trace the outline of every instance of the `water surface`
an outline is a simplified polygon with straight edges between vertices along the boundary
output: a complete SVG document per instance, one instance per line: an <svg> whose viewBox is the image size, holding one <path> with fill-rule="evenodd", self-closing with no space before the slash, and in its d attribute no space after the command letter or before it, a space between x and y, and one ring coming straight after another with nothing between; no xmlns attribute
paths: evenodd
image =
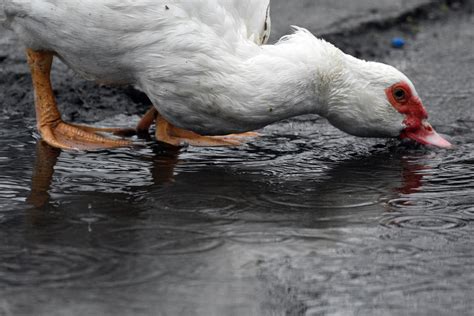
<svg viewBox="0 0 474 316"><path fill-rule="evenodd" d="M37 315L140 314L262 315L334 315L403 314L408 310L414 313L435 315L471 312L473 307L474 219L474 122L464 121L440 128L451 136L456 148L450 151L425 148L391 141L358 139L343 134L316 117L306 117L265 128L262 137L240 148L209 149L189 148L178 150L155 144L140 148L84 153L62 152L37 141L33 121L5 114L0 121L0 315L33 314Z"/></svg>

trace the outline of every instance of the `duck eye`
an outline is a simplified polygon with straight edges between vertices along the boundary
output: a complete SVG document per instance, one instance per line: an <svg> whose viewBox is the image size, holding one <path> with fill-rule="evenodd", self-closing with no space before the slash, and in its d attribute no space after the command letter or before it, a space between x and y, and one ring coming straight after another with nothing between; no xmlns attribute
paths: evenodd
<svg viewBox="0 0 474 316"><path fill-rule="evenodd" d="M397 101L405 101L406 97L406 91L400 88L396 88L393 93L394 97Z"/></svg>

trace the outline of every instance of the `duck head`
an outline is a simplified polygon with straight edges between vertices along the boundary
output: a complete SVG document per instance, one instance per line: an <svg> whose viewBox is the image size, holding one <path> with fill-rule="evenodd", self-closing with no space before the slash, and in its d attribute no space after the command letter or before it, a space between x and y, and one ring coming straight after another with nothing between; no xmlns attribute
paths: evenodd
<svg viewBox="0 0 474 316"><path fill-rule="evenodd" d="M327 89L327 106L324 114L331 124L351 135L366 137L397 137L403 139L410 139L425 145L431 145L443 148L449 148L453 146L438 134L427 121L428 115L411 81L402 73L393 67L382 63L362 61L344 53L337 66L333 68L333 76L329 79L331 83Z"/></svg>

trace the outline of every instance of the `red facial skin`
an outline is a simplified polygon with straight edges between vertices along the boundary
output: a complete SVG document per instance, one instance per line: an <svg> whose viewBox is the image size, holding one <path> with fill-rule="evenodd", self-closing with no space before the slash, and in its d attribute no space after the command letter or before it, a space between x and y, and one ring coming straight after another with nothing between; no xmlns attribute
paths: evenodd
<svg viewBox="0 0 474 316"><path fill-rule="evenodd" d="M386 94L388 99L392 105L399 113L404 114L406 118L403 123L406 127L402 134L408 131L413 131L421 128L423 120L425 120L428 118L428 114L421 101L419 98L413 95L411 89L407 83L402 82L394 85L386 89ZM401 98L396 98L395 94L398 89L405 92L405 97Z"/></svg>
<svg viewBox="0 0 474 316"><path fill-rule="evenodd" d="M437 146L443 148L452 148L451 144L434 131L430 124L426 122L428 114L421 101L418 97L414 95L409 85L405 82L400 82L390 87L385 90L388 99L391 104L397 111L405 116L403 123L406 127L399 136L403 139L409 138L423 144Z"/></svg>

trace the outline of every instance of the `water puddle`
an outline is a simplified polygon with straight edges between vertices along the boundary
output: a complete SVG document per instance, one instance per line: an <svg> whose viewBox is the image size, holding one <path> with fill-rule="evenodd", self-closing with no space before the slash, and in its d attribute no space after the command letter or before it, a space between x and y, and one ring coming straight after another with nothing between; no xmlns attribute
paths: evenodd
<svg viewBox="0 0 474 316"><path fill-rule="evenodd" d="M470 285L474 279L469 267L473 265L474 177L474 124L455 137L456 148L452 152L377 140L357 139L340 133L321 120L310 116L265 128L262 137L238 149L185 148L177 151L154 143L142 148L83 153L65 152L48 147L34 138L34 121L12 116L0 118L0 301L0 310L15 314L27 312L31 303L45 313L55 306L68 306L73 313L85 306L91 311L107 312L119 307L118 313L146 313L155 310L173 314L189 311L212 314L232 310L239 314L289 313L326 314L376 300L382 309L400 310L406 299L449 296L457 298L474 294ZM47 293L35 290L47 287Z"/></svg>

